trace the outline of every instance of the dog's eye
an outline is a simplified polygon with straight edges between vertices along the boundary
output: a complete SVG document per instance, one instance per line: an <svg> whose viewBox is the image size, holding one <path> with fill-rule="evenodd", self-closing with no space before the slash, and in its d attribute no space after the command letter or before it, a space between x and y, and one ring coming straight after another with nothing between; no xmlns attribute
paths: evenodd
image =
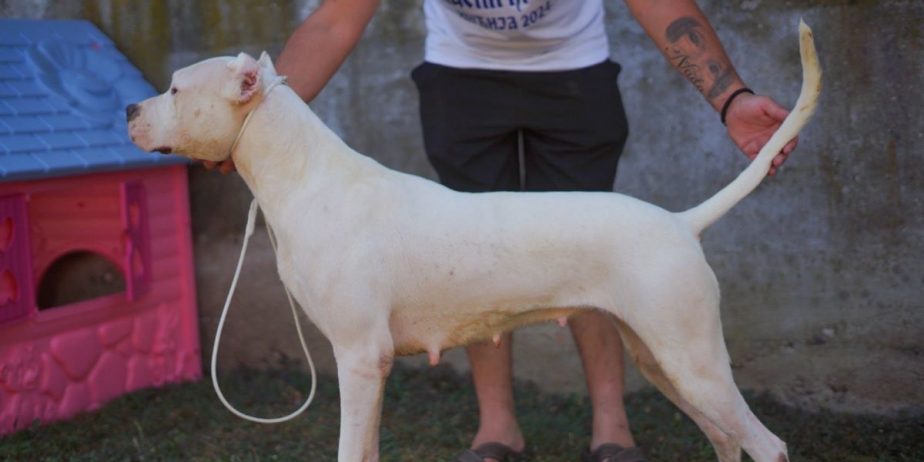
<svg viewBox="0 0 924 462"><path fill-rule="evenodd" d="M171 87L170 92L173 96L174 95L178 92L178 89L175 87Z"/></svg>

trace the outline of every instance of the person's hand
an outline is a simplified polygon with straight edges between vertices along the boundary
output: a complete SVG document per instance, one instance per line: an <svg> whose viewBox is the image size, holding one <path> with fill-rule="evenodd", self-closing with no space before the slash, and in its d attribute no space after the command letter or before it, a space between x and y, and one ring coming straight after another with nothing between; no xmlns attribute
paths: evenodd
<svg viewBox="0 0 924 462"><path fill-rule="evenodd" d="M789 112L768 97L743 93L734 99L726 114L726 123L729 136L746 156L753 160L772 135L778 128ZM796 146L799 138L795 138L785 145L772 161L768 174L773 176Z"/></svg>
<svg viewBox="0 0 924 462"><path fill-rule="evenodd" d="M235 170L235 166L233 160L229 158L229 159L220 162L208 161L202 161L204 167L208 170L218 169L220 173L225 174L229 173Z"/></svg>

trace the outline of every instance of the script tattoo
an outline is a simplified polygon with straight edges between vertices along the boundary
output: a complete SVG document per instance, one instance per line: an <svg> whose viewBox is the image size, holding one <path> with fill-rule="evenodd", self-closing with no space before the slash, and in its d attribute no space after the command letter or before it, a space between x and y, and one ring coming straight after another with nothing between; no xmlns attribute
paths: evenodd
<svg viewBox="0 0 924 462"><path fill-rule="evenodd" d="M701 93L705 93L705 82L701 75L700 66L694 61L706 51L706 46L702 31L701 23L690 17L684 17L671 22L666 31L667 38L670 44L667 49L667 53L670 60L679 70Z"/></svg>
<svg viewBox="0 0 924 462"><path fill-rule="evenodd" d="M682 17L672 22L665 31L669 44L666 48L666 53L669 59L686 78L703 94L711 100L723 94L735 79L735 74L730 65L708 56L709 49L706 38L704 25L692 17Z"/></svg>

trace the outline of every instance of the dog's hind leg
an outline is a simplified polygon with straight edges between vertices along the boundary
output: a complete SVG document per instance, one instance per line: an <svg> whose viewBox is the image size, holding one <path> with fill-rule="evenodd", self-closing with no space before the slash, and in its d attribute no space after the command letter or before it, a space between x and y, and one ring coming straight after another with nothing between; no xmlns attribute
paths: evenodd
<svg viewBox="0 0 924 462"><path fill-rule="evenodd" d="M377 462L379 458L378 445L380 420L385 380L390 372L393 356L391 346L386 342L377 342L367 339L369 343L355 342L348 346L334 344L334 352L337 366L340 394L341 422L338 455L338 462Z"/></svg>
<svg viewBox="0 0 924 462"><path fill-rule="evenodd" d="M641 307L661 314L656 322L626 322L650 350L664 376L683 401L696 411L691 417L699 414L740 445L756 462L787 462L786 445L762 425L749 409L733 380L728 353L725 346L718 314L718 289L713 295L708 292L679 294L671 300L662 297L651 306Z"/></svg>
<svg viewBox="0 0 924 462"><path fill-rule="evenodd" d="M664 371L666 376L675 376L672 380L680 397L700 414L709 420L732 441L740 444L755 462L788 462L786 444L769 431L752 413L730 377L730 369L727 377L722 377L725 373L718 364L707 365L708 361L698 361L688 356L686 360L692 363L688 366L678 367L676 363L663 369L674 369L673 373ZM722 445L715 448L721 458ZM715 445L716 440L707 432Z"/></svg>
<svg viewBox="0 0 924 462"><path fill-rule="evenodd" d="M740 446L736 440L724 432L693 406L683 399L661 370L651 352L634 332L624 323L617 320L620 334L633 361L648 381L658 388L664 395L694 421L697 425L707 436L715 451L720 462L740 462L741 450Z"/></svg>

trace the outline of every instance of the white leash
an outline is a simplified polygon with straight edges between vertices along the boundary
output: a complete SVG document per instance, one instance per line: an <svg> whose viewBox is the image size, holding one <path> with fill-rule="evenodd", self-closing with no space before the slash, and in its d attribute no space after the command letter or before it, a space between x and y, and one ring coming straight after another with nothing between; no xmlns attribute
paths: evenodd
<svg viewBox="0 0 924 462"><path fill-rule="evenodd" d="M294 301L287 287L284 287L292 312L295 325L302 348L308 363L311 375L311 383L309 395L301 407L286 416L274 418L263 418L252 416L237 410L226 399L219 386L217 372L217 364L218 348L223 328L226 318L240 274L250 238L254 232L256 216L259 208L258 203L255 197L250 205L241 252L233 279L216 329L211 358L211 371L213 387L222 404L232 413L241 418L254 422L268 424L285 422L294 418L301 414L308 408L314 397L317 383L315 367L307 347L299 321ZM256 107L246 117L239 133L233 144L230 152L234 151L252 115L256 111ZM267 220L266 226L271 245L274 252L274 257L278 258L275 236L270 225ZM286 78L282 77L270 85L264 93L268 94L275 86L285 82Z"/></svg>

